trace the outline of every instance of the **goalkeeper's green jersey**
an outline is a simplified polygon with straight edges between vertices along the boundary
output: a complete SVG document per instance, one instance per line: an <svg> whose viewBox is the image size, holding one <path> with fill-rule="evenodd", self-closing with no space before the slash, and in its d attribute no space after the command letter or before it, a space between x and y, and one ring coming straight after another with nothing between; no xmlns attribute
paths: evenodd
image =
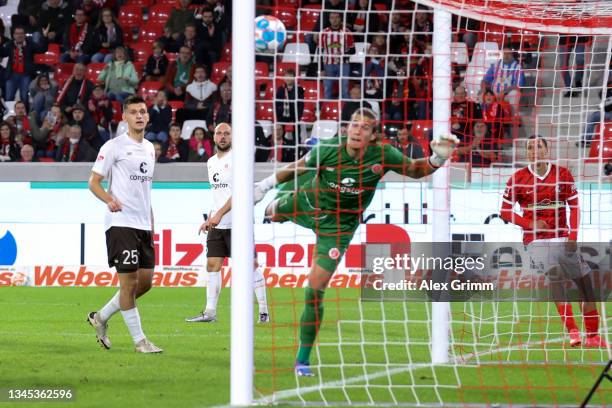
<svg viewBox="0 0 612 408"><path fill-rule="evenodd" d="M354 212L357 216L367 208L374 196L377 184L387 171L393 171L402 174L411 163L411 159L390 144L375 143L367 147L362 157L353 158L349 156L346 147L347 137L335 137L331 139L319 142L306 156L306 165L310 170L300 176L298 180L298 190L307 192L313 206L324 211L339 211L345 213ZM281 190L294 189L291 182Z"/></svg>

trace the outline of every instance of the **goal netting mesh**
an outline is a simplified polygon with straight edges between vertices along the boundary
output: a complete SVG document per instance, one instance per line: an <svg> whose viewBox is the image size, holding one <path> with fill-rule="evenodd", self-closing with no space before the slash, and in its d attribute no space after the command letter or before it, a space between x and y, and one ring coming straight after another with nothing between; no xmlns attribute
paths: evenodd
<svg viewBox="0 0 612 408"><path fill-rule="evenodd" d="M522 230L499 217L506 182L515 171L527 165L526 140L535 133L547 139L551 163L567 168L574 177L580 200L579 251L598 276L609 274L612 219L611 164L612 152L612 93L608 93L612 38L612 1L445 0L391 1L280 1L258 5L258 15L275 15L285 22L290 40L278 54L256 56L257 158L276 170L345 132L351 113L361 106L372 109L380 119L380 140L415 158L429 156L433 124L433 59L446 57L451 62L450 130L461 139L460 149L450 162L450 242L478 242L502 248L494 261L496 289L504 288L507 299L473 299L449 302L448 357L445 363L433 364L432 348L437 322L428 297L371 298L363 294L372 281L364 268L369 255L392 256L408 244L433 242L435 218L448 213L434 205L435 190L429 178L417 181L389 173L378 186L372 203L366 208L350 246L325 291L323 319L311 357L312 378L297 377L294 370L308 275L317 238L314 232L289 222L280 224L265 222L263 210L277 192L271 192L256 208L255 240L259 263L266 266L272 324L259 327L255 334L255 385L257 402L271 404L323 405L520 406L579 406L612 354L610 348L570 347L568 334L554 302L528 296L534 280L546 283L546 276L533 275L530 254L522 247ZM452 13L450 54L441 55L432 47L434 6ZM597 298L600 338L612 342L610 303ZM610 386L603 384L590 402L598 406L612 405ZM579 299L573 299L573 314L584 341L586 328ZM325 30L338 17L343 30ZM599 282L609 291L611 281Z"/></svg>

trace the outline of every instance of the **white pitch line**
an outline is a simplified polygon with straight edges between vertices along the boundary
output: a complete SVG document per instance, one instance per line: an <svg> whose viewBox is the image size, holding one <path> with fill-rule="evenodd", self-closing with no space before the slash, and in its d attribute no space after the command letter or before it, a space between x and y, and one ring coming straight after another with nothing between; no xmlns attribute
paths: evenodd
<svg viewBox="0 0 612 408"><path fill-rule="evenodd" d="M264 404L268 405L273 403L277 403L283 400L323 390L329 388L336 388L343 385L348 385L365 381L370 381L379 378L406 372L411 372L420 369L431 367L435 365L429 363L415 364L405 367L400 367L371 374L363 375L349 378L345 380L337 380L307 387L281 391L259 399L253 402L259 405ZM456 358L448 364L437 365L439 367L452 366L462 360L469 360L475 357L480 357L496 353L523 349L533 345L542 344L542 342L534 342L477 353L471 353L461 358ZM562 341L565 338L562 337L550 340L543 343L554 343Z"/></svg>

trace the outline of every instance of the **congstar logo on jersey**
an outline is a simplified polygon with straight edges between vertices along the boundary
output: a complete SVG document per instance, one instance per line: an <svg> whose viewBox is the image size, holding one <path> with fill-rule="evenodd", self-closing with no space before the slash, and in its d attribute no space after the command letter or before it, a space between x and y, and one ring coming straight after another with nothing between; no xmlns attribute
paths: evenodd
<svg viewBox="0 0 612 408"><path fill-rule="evenodd" d="M342 193L346 193L355 195L359 195L363 192L363 188L353 187L356 182L356 180L352 178L345 178L341 180L340 184L338 184L333 181L328 181L328 185L333 189L337 190Z"/></svg>
<svg viewBox="0 0 612 408"><path fill-rule="evenodd" d="M146 182L151 182L153 178L152 176L147 176L148 171L146 162L141 162L139 168L139 169L142 174L143 175L137 174L133 174L129 176L130 180L134 181L138 181L143 183Z"/></svg>
<svg viewBox="0 0 612 408"><path fill-rule="evenodd" d="M214 189L227 188L229 187L227 183L220 183L220 177L219 173L214 173L212 177L213 184L212 182L211 185L213 188Z"/></svg>

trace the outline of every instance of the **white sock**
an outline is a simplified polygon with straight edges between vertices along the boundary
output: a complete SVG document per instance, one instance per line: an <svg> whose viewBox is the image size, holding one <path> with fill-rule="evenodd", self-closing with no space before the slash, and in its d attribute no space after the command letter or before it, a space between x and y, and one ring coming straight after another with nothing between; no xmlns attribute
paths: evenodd
<svg viewBox="0 0 612 408"><path fill-rule="evenodd" d="M220 272L212 272L208 271L208 281L206 289L206 306L205 311L215 315L221 286L221 276Z"/></svg>
<svg viewBox="0 0 612 408"><path fill-rule="evenodd" d="M264 275L261 267L257 267L254 272L254 288L259 307L259 313L268 313L266 287Z"/></svg>
<svg viewBox="0 0 612 408"><path fill-rule="evenodd" d="M122 311L121 312L122 315L135 344L146 338L142 330L140 318L139 313L137 307L134 307L133 309Z"/></svg>
<svg viewBox="0 0 612 408"><path fill-rule="evenodd" d="M108 303L101 308L98 313L98 318L101 323L105 323L116 313L120 310L120 305L119 301L120 293L118 290L115 295L110 299Z"/></svg>

